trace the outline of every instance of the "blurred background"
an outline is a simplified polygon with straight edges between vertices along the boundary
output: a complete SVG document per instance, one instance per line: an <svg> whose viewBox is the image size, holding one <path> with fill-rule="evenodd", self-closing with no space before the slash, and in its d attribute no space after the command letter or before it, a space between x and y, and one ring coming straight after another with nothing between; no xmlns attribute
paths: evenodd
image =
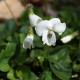
<svg viewBox="0 0 80 80"><path fill-rule="evenodd" d="M79 14L80 5L79 7L80 1L78 0L13 0L15 1L11 0L0 0L0 20L5 20L13 18L13 14L15 18L18 19L22 16L21 15L26 9L27 4L31 3L32 4L37 8L46 16L45 14L46 12L47 16L62 16L62 13L61 15L60 11L66 11L66 12L70 10L71 11L72 11L72 17L73 15L76 19L77 17L78 12ZM68 13L67 13L63 15L68 16L71 15L71 12L70 14Z"/></svg>
<svg viewBox="0 0 80 80"><path fill-rule="evenodd" d="M38 76L39 77L41 78L39 80L75 80L80 80L80 0L0 0L0 80L29 80L29 74L28 74L30 71L31 73L30 75L33 76L30 80L37 80ZM34 13L43 18L43 19L47 19L56 18L54 17L60 18L61 22L65 22L67 26L67 28L65 32L60 36L56 33L57 38L57 42L55 47L51 46L50 49L50 61L54 63L56 65L55 71L56 69L60 71L60 72L62 71L67 73L68 74L62 73L59 74L63 74L59 76L56 71L51 72L48 76L50 77L49 79L47 79L48 77L44 79L41 77L43 77L42 75L46 73L45 70L49 64L46 62L48 62L46 59L46 54L48 47L47 45L43 45L41 38L39 38L34 32L35 37L34 41L35 45L35 49L29 50L24 50L22 46L23 42L23 41L28 33L28 31L30 24L28 17L28 12L26 7L28 4L32 4L34 7ZM51 79L51 77L49 76L53 75L55 79ZM56 61L58 60L58 64L56 64ZM28 73L27 72L26 68L27 69L28 69ZM63 79L62 76L63 75L64 75ZM59 61L62 61L62 63L60 62ZM25 67L26 65L27 67L27 68ZM22 72L22 73L20 72L21 70ZM48 75L48 70L47 73ZM16 48L15 46L16 44ZM55 53L56 51L56 55ZM26 76L27 74L27 78ZM32 78L34 77L34 79ZM66 55L67 54L69 55ZM61 56L63 57L60 57ZM23 74L25 75L22 75Z"/></svg>

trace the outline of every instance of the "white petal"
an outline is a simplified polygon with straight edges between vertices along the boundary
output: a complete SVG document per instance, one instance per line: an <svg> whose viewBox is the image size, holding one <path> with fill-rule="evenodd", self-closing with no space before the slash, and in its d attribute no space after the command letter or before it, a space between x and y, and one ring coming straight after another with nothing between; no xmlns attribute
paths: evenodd
<svg viewBox="0 0 80 80"><path fill-rule="evenodd" d="M61 37L61 41L64 43L67 43L73 39L78 35L78 31L75 32L62 38Z"/></svg>
<svg viewBox="0 0 80 80"><path fill-rule="evenodd" d="M67 43L72 40L72 35L68 35L68 36L61 38L61 40L63 43Z"/></svg>
<svg viewBox="0 0 80 80"><path fill-rule="evenodd" d="M52 29L56 32L59 33L63 33L64 32L66 28L66 24L65 23L61 23L57 25Z"/></svg>
<svg viewBox="0 0 80 80"><path fill-rule="evenodd" d="M52 31L49 32L52 34L51 43L54 47L56 43L56 36L54 32Z"/></svg>
<svg viewBox="0 0 80 80"><path fill-rule="evenodd" d="M33 27L37 25L38 23L42 21L42 20L43 19L38 16L34 14L33 14L29 16L29 18L31 26L33 26Z"/></svg>
<svg viewBox="0 0 80 80"><path fill-rule="evenodd" d="M51 22L47 20L44 20L40 22L40 23L36 25L35 30L38 36L42 36L42 33L43 35L44 30L48 30L52 29L53 26Z"/></svg>
<svg viewBox="0 0 80 80"><path fill-rule="evenodd" d="M28 48L31 49L31 47L34 48L33 39L33 37L31 36L27 36L23 42L23 48L26 49Z"/></svg>
<svg viewBox="0 0 80 80"><path fill-rule="evenodd" d="M43 44L48 43L47 34L48 36L48 30L45 30L43 33L42 38Z"/></svg>
<svg viewBox="0 0 80 80"><path fill-rule="evenodd" d="M52 45L55 46L56 41L56 37L54 33L55 32L50 31L50 32L47 30L45 30L42 36L42 40L44 44L46 44L50 46ZM49 34L53 35L50 37L48 37L48 33Z"/></svg>
<svg viewBox="0 0 80 80"><path fill-rule="evenodd" d="M62 22L60 20L59 18L51 18L53 19L48 20L53 23L53 26Z"/></svg>

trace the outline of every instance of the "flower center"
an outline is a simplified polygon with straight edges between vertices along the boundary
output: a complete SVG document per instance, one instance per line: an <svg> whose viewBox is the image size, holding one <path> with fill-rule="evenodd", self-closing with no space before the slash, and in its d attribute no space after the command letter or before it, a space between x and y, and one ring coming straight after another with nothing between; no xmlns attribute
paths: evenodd
<svg viewBox="0 0 80 80"><path fill-rule="evenodd" d="M54 29L49 30L52 31L54 31Z"/></svg>
<svg viewBox="0 0 80 80"><path fill-rule="evenodd" d="M51 38L52 36L52 34L50 32L48 35L48 38Z"/></svg>

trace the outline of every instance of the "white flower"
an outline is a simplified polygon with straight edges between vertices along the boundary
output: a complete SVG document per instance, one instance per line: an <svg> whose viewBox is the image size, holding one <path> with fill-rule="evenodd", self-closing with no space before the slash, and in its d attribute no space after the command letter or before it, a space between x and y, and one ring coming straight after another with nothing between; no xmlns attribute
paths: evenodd
<svg viewBox="0 0 80 80"><path fill-rule="evenodd" d="M31 49L31 47L34 48L33 38L34 38L31 34L31 36L28 35L23 42L23 48L25 49L29 49L27 48Z"/></svg>
<svg viewBox="0 0 80 80"><path fill-rule="evenodd" d="M53 45L54 46L56 44L56 37L54 32L60 33L60 34L64 32L66 28L66 24L65 23L61 23L60 20L58 18L55 18L48 21L48 20L43 20L43 21L41 21L40 23L36 25L35 30L38 36L42 36L42 40L44 44L46 44L50 46ZM53 31L54 31L54 32Z"/></svg>
<svg viewBox="0 0 80 80"><path fill-rule="evenodd" d="M72 35L68 35L68 36L61 38L61 40L63 43L67 43L72 40Z"/></svg>
<svg viewBox="0 0 80 80"><path fill-rule="evenodd" d="M78 35L78 31L75 32L62 38L61 37L61 41L64 43L67 43L71 41L74 37Z"/></svg>
<svg viewBox="0 0 80 80"><path fill-rule="evenodd" d="M42 21L42 20L43 19L38 16L34 14L30 14L29 17L30 23L32 27L33 25L33 27L37 25L38 23Z"/></svg>

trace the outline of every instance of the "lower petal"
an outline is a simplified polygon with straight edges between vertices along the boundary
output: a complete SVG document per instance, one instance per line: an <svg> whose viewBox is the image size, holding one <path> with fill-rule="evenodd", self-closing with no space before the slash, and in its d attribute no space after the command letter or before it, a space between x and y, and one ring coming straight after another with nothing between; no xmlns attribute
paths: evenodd
<svg viewBox="0 0 80 80"><path fill-rule="evenodd" d="M42 35L42 40L44 44L48 42L47 37L48 34L48 30L45 30Z"/></svg>
<svg viewBox="0 0 80 80"><path fill-rule="evenodd" d="M52 34L51 41L51 45L55 46L56 42L56 36L54 32L52 31L49 32Z"/></svg>
<svg viewBox="0 0 80 80"><path fill-rule="evenodd" d="M53 45L54 46L56 42L56 37L54 32L52 31L45 30L42 36L42 40L44 44L47 44L49 46ZM48 37L49 34L53 35L50 37Z"/></svg>

